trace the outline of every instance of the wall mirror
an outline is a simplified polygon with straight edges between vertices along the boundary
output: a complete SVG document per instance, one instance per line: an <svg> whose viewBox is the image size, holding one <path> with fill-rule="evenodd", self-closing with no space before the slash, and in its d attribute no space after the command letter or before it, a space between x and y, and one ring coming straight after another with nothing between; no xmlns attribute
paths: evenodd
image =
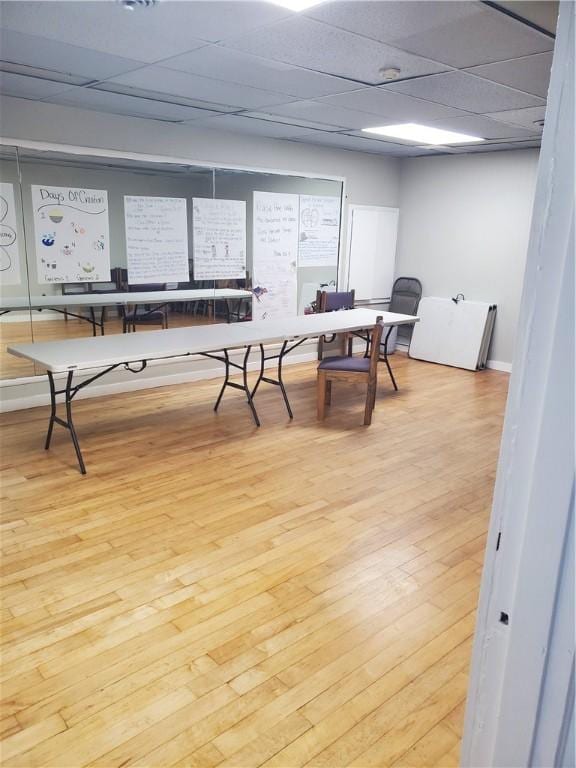
<svg viewBox="0 0 576 768"><path fill-rule="evenodd" d="M183 162L155 161L3 146L0 162L3 219L0 282L2 345L2 380L34 375L33 366L6 353L6 346L20 342L71 339L103 334L116 334L298 314L310 312L318 288L335 289L337 284L342 190L341 181L192 165Z"/></svg>

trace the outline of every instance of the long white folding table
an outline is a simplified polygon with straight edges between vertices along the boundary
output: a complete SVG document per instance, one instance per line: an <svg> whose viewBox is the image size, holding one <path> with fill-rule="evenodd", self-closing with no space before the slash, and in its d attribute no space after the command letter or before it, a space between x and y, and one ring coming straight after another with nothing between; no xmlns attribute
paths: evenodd
<svg viewBox="0 0 576 768"><path fill-rule="evenodd" d="M286 355L310 338L341 333L362 335L381 318L389 334L394 326L412 324L418 321L418 317L364 309L355 309L336 312L275 319L211 325L152 331L136 334L103 336L87 338L13 345L8 347L8 352L17 356L27 358L46 370L49 382L51 399L51 411L45 447L49 449L54 425L58 424L69 430L73 442L81 473L85 474L86 470L72 416L72 401L77 393L99 378L120 367L134 373L143 371L149 361L197 355L217 360L225 364L225 378L214 407L216 411L227 387L244 391L256 425L261 426L254 402L254 398L261 382L277 385L281 390L289 417L293 416L282 377L282 366ZM260 368L256 384L251 389L248 383L248 362L251 350L256 346L260 348ZM277 360L276 378L264 375L267 360ZM66 418L57 416L57 395L64 395ZM244 349L242 362L238 363L230 359L230 350ZM232 368L242 371L242 383L229 380ZM281 344L278 354L266 355L266 344ZM65 374L65 385L60 390L56 388L55 376ZM98 371L74 384L74 374L90 372ZM383 356L394 385L397 390L384 345Z"/></svg>
<svg viewBox="0 0 576 768"><path fill-rule="evenodd" d="M106 307L135 305L142 304L165 306L174 303L184 303L202 300L218 300L227 302L233 300L252 299L252 291L238 289L178 289L172 290L96 293L67 294L47 296L15 297L0 297L0 316L12 311L33 310L48 310L78 318L91 324L93 336L97 335L96 329L100 328L101 335L104 335L104 311ZM89 317L72 312L70 308L85 307L89 310ZM101 308L100 320L96 318L94 308Z"/></svg>

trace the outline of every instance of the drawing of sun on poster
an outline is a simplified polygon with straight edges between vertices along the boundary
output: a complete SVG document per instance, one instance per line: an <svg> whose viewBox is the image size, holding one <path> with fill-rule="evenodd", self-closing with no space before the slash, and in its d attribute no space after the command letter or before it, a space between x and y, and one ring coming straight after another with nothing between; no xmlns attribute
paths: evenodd
<svg viewBox="0 0 576 768"><path fill-rule="evenodd" d="M311 267L336 266L338 262L339 239L340 233L340 197L335 197L300 195L299 267Z"/></svg>
<svg viewBox="0 0 576 768"><path fill-rule="evenodd" d="M20 266L20 255L17 230L14 190L14 185L9 183L0 183L0 286L19 285L21 281Z"/></svg>
<svg viewBox="0 0 576 768"><path fill-rule="evenodd" d="M110 281L109 221L107 192L103 190L32 185L32 194L38 279L40 283L90 282Z"/></svg>

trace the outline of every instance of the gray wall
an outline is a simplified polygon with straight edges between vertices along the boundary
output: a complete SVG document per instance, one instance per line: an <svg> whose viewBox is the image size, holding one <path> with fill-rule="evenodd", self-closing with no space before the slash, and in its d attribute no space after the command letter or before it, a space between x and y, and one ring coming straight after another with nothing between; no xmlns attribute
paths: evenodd
<svg viewBox="0 0 576 768"><path fill-rule="evenodd" d="M497 302L499 307L491 360L511 363L528 237L538 156L537 150L485 153L477 155L422 158L403 160L283 141L196 130L192 127L136 118L129 118L6 97L2 102L3 136L32 140L180 157L199 162L326 175L346 177L346 203L400 207L400 226L396 274L417 275L423 282L425 295L450 296L462 291L467 298ZM344 212L342 238L346 236L347 216Z"/></svg>
<svg viewBox="0 0 576 768"><path fill-rule="evenodd" d="M505 363L512 362L528 241L538 162L538 150L520 150L511 152L498 152L473 155L407 159L402 161L399 234L396 267L396 274L419 277L423 284L423 295L451 297L461 291L467 299L498 303L498 311L495 332L489 359Z"/></svg>
<svg viewBox="0 0 576 768"><path fill-rule="evenodd" d="M123 151L181 157L198 162L219 165L240 166L265 170L279 170L310 174L317 177L330 176L346 176L348 200L353 203L392 206L398 205L400 160L343 150L301 144L293 142L236 135L231 133L195 130L192 125L178 125L145 119L125 117L5 97L0 102L2 113L2 136L72 145L114 149Z"/></svg>
<svg viewBox="0 0 576 768"><path fill-rule="evenodd" d="M239 166L255 169L309 174L318 177L337 176L346 178L345 203L398 207L399 197L400 163L398 159L284 141L212 131L200 131L191 125L178 125L153 120L120 116L7 97L1 97L2 136L57 144L118 150L123 155L131 152L182 158L194 163L208 163L217 166ZM341 242L346 243L347 211L344 203L341 234ZM345 274L346 264L342 261L340 265L341 274Z"/></svg>

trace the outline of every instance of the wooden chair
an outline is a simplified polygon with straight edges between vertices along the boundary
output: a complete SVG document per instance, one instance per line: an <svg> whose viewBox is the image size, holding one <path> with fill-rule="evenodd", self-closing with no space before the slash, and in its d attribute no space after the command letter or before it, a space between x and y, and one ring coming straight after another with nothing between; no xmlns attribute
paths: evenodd
<svg viewBox="0 0 576 768"><path fill-rule="evenodd" d="M355 300L355 290L344 292L322 291L317 291L315 305L315 310L317 313L337 311L347 309L353 309ZM345 352L348 345L348 354L352 355L352 339L345 335L341 335L341 351L344 356ZM324 345L328 340L323 336L318 339L318 360L323 360Z"/></svg>
<svg viewBox="0 0 576 768"><path fill-rule="evenodd" d="M379 351L383 328L382 317L377 317L377 323L370 334L371 342L371 348L369 357L363 357L343 356L327 358L319 363L317 377L317 398L318 418L322 421L325 417L326 405L331 404L331 388L333 380L356 381L366 381L367 391L364 418L364 425L370 425L376 397Z"/></svg>

